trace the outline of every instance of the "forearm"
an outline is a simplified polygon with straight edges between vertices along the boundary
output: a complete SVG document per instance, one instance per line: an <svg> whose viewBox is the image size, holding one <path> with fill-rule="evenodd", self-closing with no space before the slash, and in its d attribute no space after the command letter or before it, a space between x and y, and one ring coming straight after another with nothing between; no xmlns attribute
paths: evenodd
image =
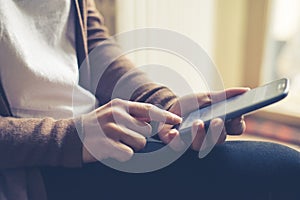
<svg viewBox="0 0 300 200"><path fill-rule="evenodd" d="M51 118L40 119L36 118L24 119L26 118L0 117L0 169L9 168L13 168L35 166L55 166L76 167L81 165L82 161L82 145L76 129L75 122L73 119L59 120L55 120Z"/></svg>

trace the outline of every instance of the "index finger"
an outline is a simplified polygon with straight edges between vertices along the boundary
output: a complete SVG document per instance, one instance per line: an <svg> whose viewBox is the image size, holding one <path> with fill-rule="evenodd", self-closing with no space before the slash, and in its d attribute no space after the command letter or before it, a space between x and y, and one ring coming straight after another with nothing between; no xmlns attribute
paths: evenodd
<svg viewBox="0 0 300 200"><path fill-rule="evenodd" d="M134 102L129 102L128 109L129 107L129 114L130 114L134 117L141 119L145 121L154 121L167 123L173 125L178 124L182 122L182 118L168 111L161 109L154 105L146 103Z"/></svg>

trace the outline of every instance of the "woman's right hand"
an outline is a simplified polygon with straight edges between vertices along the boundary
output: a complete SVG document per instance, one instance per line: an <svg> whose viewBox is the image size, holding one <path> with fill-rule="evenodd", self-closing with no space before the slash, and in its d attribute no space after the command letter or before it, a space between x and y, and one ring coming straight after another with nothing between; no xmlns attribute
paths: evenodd
<svg viewBox="0 0 300 200"><path fill-rule="evenodd" d="M151 121L161 122L173 125L180 123L182 119L178 116L170 112L161 109L151 104L128 101L119 99L115 99L87 114L82 116L83 130L85 136L83 140L83 162L93 162L97 160L102 160L108 158L113 158L122 161L127 161L133 156L134 152L140 150L146 146L146 137L151 135L152 131L151 125L148 123Z"/></svg>

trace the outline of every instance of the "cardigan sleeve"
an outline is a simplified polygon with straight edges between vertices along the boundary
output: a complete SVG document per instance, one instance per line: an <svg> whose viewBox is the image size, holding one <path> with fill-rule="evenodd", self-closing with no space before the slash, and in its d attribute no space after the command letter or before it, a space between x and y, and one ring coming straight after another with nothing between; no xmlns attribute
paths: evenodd
<svg viewBox="0 0 300 200"><path fill-rule="evenodd" d="M94 74L99 74L99 70L101 75L96 81L95 94L101 104L104 104L116 97L134 101L145 102L157 105L162 108L167 109L170 107L176 98L176 95L171 90L164 86L155 83L148 78L146 74L136 68L132 62L124 56L119 56L121 51L119 47L109 36L109 34L104 24L103 18L96 8L93 0L87 0L87 27L88 47L91 69L96 71ZM96 70L94 68L101 68L103 69ZM127 96L129 92L131 96Z"/></svg>
<svg viewBox="0 0 300 200"><path fill-rule="evenodd" d="M0 117L0 169L25 167L38 166L55 166L74 167L78 167L82 165L82 144L75 124L77 119L55 120L51 118L37 119L39 118L24 118L4 117Z"/></svg>

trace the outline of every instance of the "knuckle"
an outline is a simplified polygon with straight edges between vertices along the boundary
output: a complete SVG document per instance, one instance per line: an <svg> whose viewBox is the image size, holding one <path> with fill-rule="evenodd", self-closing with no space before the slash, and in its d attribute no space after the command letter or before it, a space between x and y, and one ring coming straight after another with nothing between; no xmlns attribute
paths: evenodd
<svg viewBox="0 0 300 200"><path fill-rule="evenodd" d="M103 114L103 117L106 119L111 119L112 115L113 117L113 113L112 109L110 109L106 110Z"/></svg>
<svg viewBox="0 0 300 200"><path fill-rule="evenodd" d="M148 112L152 110L153 108L154 110L154 105L153 105L149 103L145 103L144 106L145 108Z"/></svg>
<svg viewBox="0 0 300 200"><path fill-rule="evenodd" d="M100 116L102 112L102 109L99 109L99 108L95 110L95 112L96 116Z"/></svg>
<svg viewBox="0 0 300 200"><path fill-rule="evenodd" d="M124 105L124 103L125 101L121 99L117 98L114 99L110 101L112 107L113 106L120 106Z"/></svg>

